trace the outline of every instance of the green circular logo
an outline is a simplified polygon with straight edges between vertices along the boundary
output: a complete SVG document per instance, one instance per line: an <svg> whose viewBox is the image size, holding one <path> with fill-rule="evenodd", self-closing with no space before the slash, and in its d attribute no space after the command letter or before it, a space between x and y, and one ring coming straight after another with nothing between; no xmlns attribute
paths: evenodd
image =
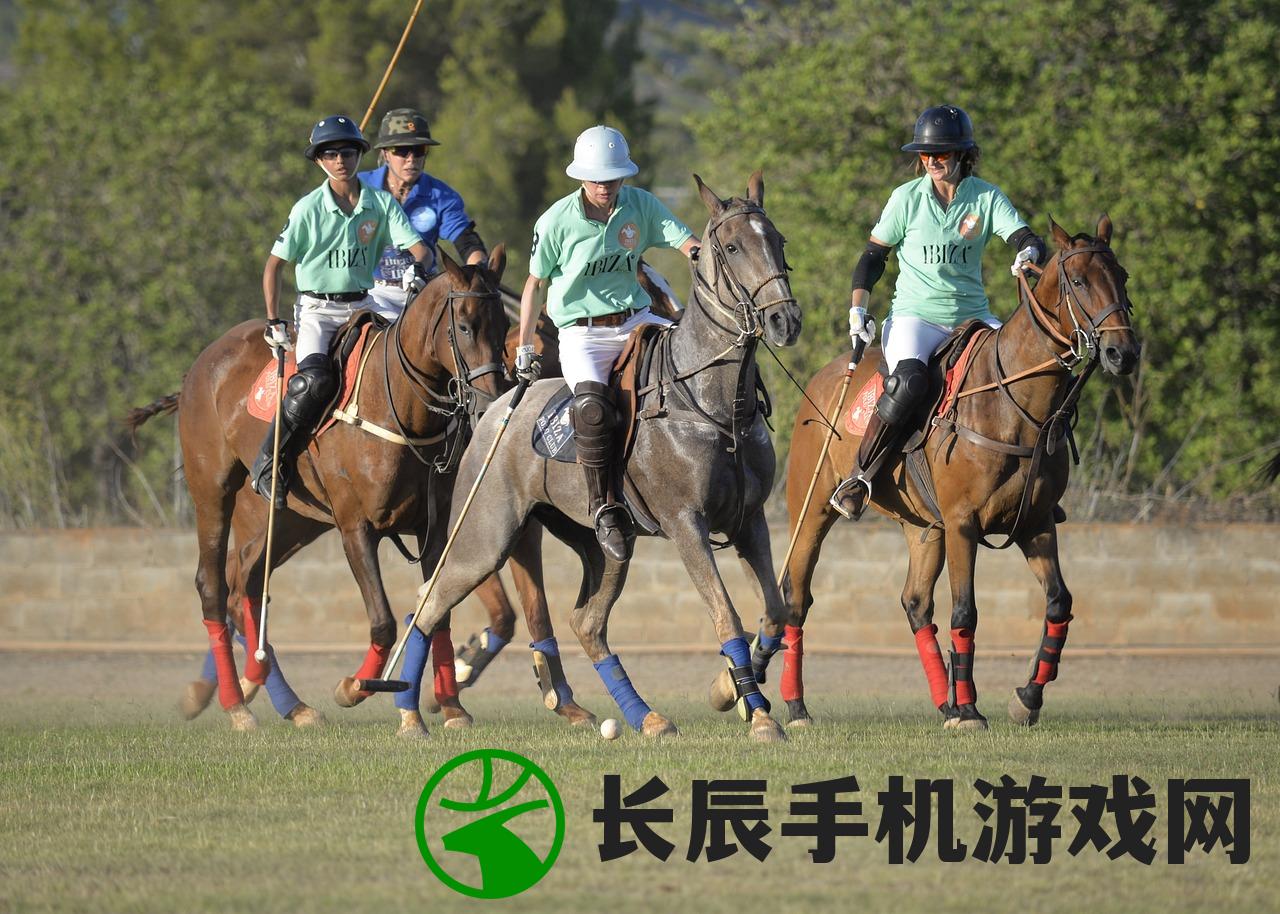
<svg viewBox="0 0 1280 914"><path fill-rule="evenodd" d="M435 771L423 788L415 811L415 835L423 860L440 881L460 894L487 899L510 897L531 888L551 869L562 847L565 829L564 808L556 787L544 771L527 758L508 750L482 749L458 755Z"/></svg>

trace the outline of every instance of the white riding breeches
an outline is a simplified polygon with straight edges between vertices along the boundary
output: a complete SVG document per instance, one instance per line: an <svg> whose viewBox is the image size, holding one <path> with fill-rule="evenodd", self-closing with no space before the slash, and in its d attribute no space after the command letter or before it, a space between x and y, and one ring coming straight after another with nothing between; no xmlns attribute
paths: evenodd
<svg viewBox="0 0 1280 914"><path fill-rule="evenodd" d="M296 331L295 358L300 365L307 357L316 354L327 354L332 338L357 310L368 309L391 321L397 320L403 309L403 305L387 304L367 295L363 300L352 302L333 301L302 294L296 302L294 315Z"/></svg>
<svg viewBox="0 0 1280 914"><path fill-rule="evenodd" d="M633 330L644 324L671 325L671 321L653 314L647 307L617 327L590 327L573 325L559 329L559 350L562 374L571 391L582 381L593 381L608 384L613 364L625 346L627 339Z"/></svg>
<svg viewBox="0 0 1280 914"><path fill-rule="evenodd" d="M956 328L907 315L894 316L890 315L885 321L882 332L882 350L890 374L899 362L905 359L915 358L927 365L930 358L937 349L951 334ZM981 319L994 329L1001 327L1001 321L989 314Z"/></svg>

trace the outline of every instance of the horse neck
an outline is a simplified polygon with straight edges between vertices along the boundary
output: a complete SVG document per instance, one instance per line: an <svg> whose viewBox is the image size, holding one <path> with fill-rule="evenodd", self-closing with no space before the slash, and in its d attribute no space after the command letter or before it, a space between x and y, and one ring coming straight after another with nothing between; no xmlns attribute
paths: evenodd
<svg viewBox="0 0 1280 914"><path fill-rule="evenodd" d="M437 327L437 315L446 320L439 310L448 306L444 295L428 300L425 292L412 301L399 318L387 331L371 358L376 357L383 365L370 365L375 371L366 373L366 383L373 382L381 398L385 399L388 387L395 413L406 428L423 433L441 422L440 416L427 408L424 401L431 398L422 392L423 387L440 396L446 395L452 372L436 355L432 343L433 332ZM407 366L402 366L397 349L397 335Z"/></svg>
<svg viewBox="0 0 1280 914"><path fill-rule="evenodd" d="M1009 388L1017 403L1033 416L1044 419L1062 400L1073 375L1054 359L1064 353L1064 348L1039 326L1028 302L1024 300L985 348L992 382L998 377L1006 379L1037 368L1042 370L1012 383ZM1040 293L1044 313L1053 314L1052 302L1044 302L1058 286L1057 271L1046 269L1034 293ZM995 362L998 343L999 367Z"/></svg>
<svg viewBox="0 0 1280 914"><path fill-rule="evenodd" d="M672 333L671 346L672 361L678 375L697 371L683 382L693 393L700 407L712 416L727 420L732 416L735 398L741 374L754 368L756 340L752 339L742 346L735 345L739 333L731 317L705 298L705 293L696 280L690 294L690 304Z"/></svg>

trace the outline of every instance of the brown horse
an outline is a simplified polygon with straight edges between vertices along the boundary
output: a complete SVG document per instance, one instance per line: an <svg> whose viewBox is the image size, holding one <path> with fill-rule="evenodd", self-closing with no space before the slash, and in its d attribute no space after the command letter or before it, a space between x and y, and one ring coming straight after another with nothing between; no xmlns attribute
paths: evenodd
<svg viewBox="0 0 1280 914"><path fill-rule="evenodd" d="M368 696L354 688L354 679L379 677L397 630L381 580L376 547L383 537L411 533L418 538L425 577L443 545L451 487L446 479L430 485L430 472L450 472L464 442L471 421L502 388L502 358L507 322L496 288L506 260L500 245L484 267L460 267L443 255L444 269L388 330L369 344L359 409L363 427L340 423L317 438L297 462L297 491L289 491L288 508L277 519L272 565L277 567L332 526L338 527L370 619L371 646L359 673L340 682L334 699L347 707ZM258 321L248 321L229 332L198 356L176 400L167 397L131 414L128 424L135 428L151 416L177 408L187 482L195 505L200 557L196 582L215 660L220 701L238 729L254 726L235 669L225 623L229 604L244 606L242 631L254 641L264 569L266 504L247 489L247 469L264 426L244 408L249 386L265 361ZM522 595L541 589L539 556L515 555L512 569ZM471 721L453 693L442 696L447 723ZM249 655L245 675L254 684L264 683L269 669ZM228 534L235 529L237 552L228 556ZM383 429L399 442L367 432L369 425ZM517 563L528 558L529 573Z"/></svg>
<svg viewBox="0 0 1280 914"><path fill-rule="evenodd" d="M1138 361L1139 347L1131 325L1125 273L1110 246L1112 223L1104 215L1094 236L1070 236L1050 221L1056 250L1032 294L1025 286L1021 305L1001 329L980 334L953 409L934 420L921 449L935 492L917 483L927 477L907 471L903 461L891 461L873 478L871 504L902 525L909 553L909 570L901 601L917 644L934 704L944 713L944 727L985 728L972 678L973 637L977 624L973 569L978 545L995 533L1018 545L1045 592L1047 601L1044 633L1026 685L1017 689L1008 710L1018 724L1035 724L1042 706L1044 685L1055 678L1073 604L1059 568L1055 510L1068 482L1069 459L1062 441L1080 388L1099 363L1111 374L1128 375ZM785 629L766 620L763 631L785 644L782 691L791 724L808 723L800 671L802 626L813 601L810 586L822 543L837 516L821 493L801 512L829 425L813 404L834 404L846 370L847 354L833 360L813 377L795 422L789 461L787 495L795 546L781 577L789 618ZM817 470L815 492L828 494L855 463L861 438L847 430L840 415L827 459ZM935 637L933 591L945 560L954 604L950 621L953 650L948 673ZM877 370L878 352L874 349L853 374L851 390L858 392ZM757 648L752 661L761 682L770 656Z"/></svg>

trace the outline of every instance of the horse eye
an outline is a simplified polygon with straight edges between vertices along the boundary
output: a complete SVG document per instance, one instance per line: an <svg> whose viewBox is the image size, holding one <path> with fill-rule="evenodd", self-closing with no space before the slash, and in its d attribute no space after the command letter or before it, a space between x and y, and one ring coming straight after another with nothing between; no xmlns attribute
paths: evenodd
<svg viewBox="0 0 1280 914"><path fill-rule="evenodd" d="M1075 287L1082 288L1085 284L1082 279L1078 278L1072 278L1071 282Z"/></svg>
<svg viewBox="0 0 1280 914"><path fill-rule="evenodd" d="M737 253L738 249L736 245L730 243L726 245L726 251L730 253Z"/></svg>

